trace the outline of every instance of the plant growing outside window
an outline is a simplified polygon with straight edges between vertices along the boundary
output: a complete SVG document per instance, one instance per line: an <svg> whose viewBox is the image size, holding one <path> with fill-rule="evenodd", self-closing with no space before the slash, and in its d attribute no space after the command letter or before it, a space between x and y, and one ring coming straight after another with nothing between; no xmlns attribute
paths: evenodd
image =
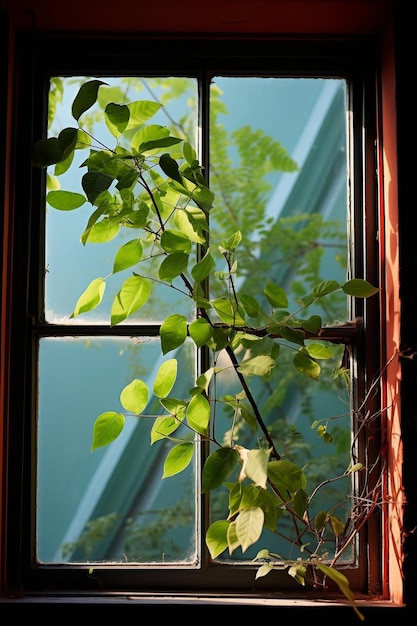
<svg viewBox="0 0 417 626"><path fill-rule="evenodd" d="M361 472L352 413L351 349L360 323L350 321L350 300L372 297L379 290L361 278L350 278L346 172L345 81L337 79L230 78L218 76L212 80L207 99L210 112L206 126L200 111L198 81L188 78L52 79L49 104L50 134L34 145L33 164L47 169L46 260L43 332L39 342L38 559L42 562L198 563L202 560L200 536L212 562L253 565L256 580L281 567L299 584L323 585L327 577L352 601L349 583L336 566L355 560L356 477ZM289 114L283 104L292 92L298 107L290 120L300 128L287 133L288 147L276 134L279 118ZM51 513L60 506L59 523L51 525ZM243 117L246 99L250 117Z"/></svg>

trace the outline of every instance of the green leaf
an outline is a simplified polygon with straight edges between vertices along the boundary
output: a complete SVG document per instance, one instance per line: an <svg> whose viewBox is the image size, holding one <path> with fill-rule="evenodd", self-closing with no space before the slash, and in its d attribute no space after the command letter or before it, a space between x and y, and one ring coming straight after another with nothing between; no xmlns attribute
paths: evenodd
<svg viewBox="0 0 417 626"><path fill-rule="evenodd" d="M282 337L291 342L303 346L304 344L304 332L285 325L281 326L281 333Z"/></svg>
<svg viewBox="0 0 417 626"><path fill-rule="evenodd" d="M299 517L302 518L307 509L308 503L308 497L304 489L300 489L295 492L293 502L294 510Z"/></svg>
<svg viewBox="0 0 417 626"><path fill-rule="evenodd" d="M184 419L185 413L187 406L187 401L174 398L160 398L160 403L168 412L182 420Z"/></svg>
<svg viewBox="0 0 417 626"><path fill-rule="evenodd" d="M315 362L312 358L307 355L306 351L300 350L295 354L293 361L294 367L301 373L315 380L318 379L321 371L319 364Z"/></svg>
<svg viewBox="0 0 417 626"><path fill-rule="evenodd" d="M82 186L87 196L88 201L93 205L98 197L102 192L107 190L113 182L114 178L106 174L99 172L87 172L82 178Z"/></svg>
<svg viewBox="0 0 417 626"><path fill-rule="evenodd" d="M240 294L239 298L248 316L253 318L257 318L261 310L259 304L253 296L246 294Z"/></svg>
<svg viewBox="0 0 417 626"><path fill-rule="evenodd" d="M151 149L151 145L160 140L166 140L170 133L168 128L157 124L148 124L140 127L135 133L131 140L131 149L133 152L140 153Z"/></svg>
<svg viewBox="0 0 417 626"><path fill-rule="evenodd" d="M64 159L56 163L54 170L54 175L58 177L65 173L67 171L68 171L73 162L74 156L74 151L71 151L69 155Z"/></svg>
<svg viewBox="0 0 417 626"><path fill-rule="evenodd" d="M285 460L280 460L276 461L271 461L268 465L268 477L284 496L286 492L295 493L300 489L305 489L306 485L306 478L304 472L295 464Z"/></svg>
<svg viewBox="0 0 417 626"><path fill-rule="evenodd" d="M68 211L76 209L80 207L85 204L86 200L85 196L81 194L73 192L61 190L52 190L46 195L46 200L50 206L54 208L59 210Z"/></svg>
<svg viewBox="0 0 417 626"><path fill-rule="evenodd" d="M160 416L155 420L151 430L151 445L157 441L166 438L178 429L181 424L181 420L175 417L171 416Z"/></svg>
<svg viewBox="0 0 417 626"><path fill-rule="evenodd" d="M351 279L342 285L342 290L347 294L355 297L362 298L366 298L374 295L381 290L365 280L361 279Z"/></svg>
<svg viewBox="0 0 417 626"><path fill-rule="evenodd" d="M63 161L69 157L76 147L78 134L78 129L70 127L62 130L59 134L57 138L52 137L45 140L40 140L33 145L32 152L32 162L34 166L42 168Z"/></svg>
<svg viewBox="0 0 417 626"><path fill-rule="evenodd" d="M244 552L259 539L262 533L264 522L264 511L259 507L251 507L240 512L236 520L236 532L241 546L242 552Z"/></svg>
<svg viewBox="0 0 417 626"><path fill-rule="evenodd" d="M234 308L231 302L228 298L223 297L211 301L220 319L224 322L229 325L236 325L241 326L245 325L245 320L241 316L238 311Z"/></svg>
<svg viewBox="0 0 417 626"><path fill-rule="evenodd" d="M227 536L229 554L232 554L234 550L236 550L241 545L237 534L236 527L236 521L232 521L229 525Z"/></svg>
<svg viewBox="0 0 417 626"><path fill-rule="evenodd" d="M345 523L340 520L340 519L333 515L329 515L329 520L335 537L339 537L344 532L345 528Z"/></svg>
<svg viewBox="0 0 417 626"><path fill-rule="evenodd" d="M128 268L136 264L141 260L143 252L142 242L138 239L134 239L124 244L117 252L114 260L113 269L113 274Z"/></svg>
<svg viewBox="0 0 417 626"><path fill-rule="evenodd" d="M334 280L327 280L329 281L324 281L320 283L313 288L312 294L315 299L319 299L341 288L341 284Z"/></svg>
<svg viewBox="0 0 417 626"><path fill-rule="evenodd" d="M223 520L218 520L210 525L206 533L205 541L212 559L216 558L228 548L228 533L230 522Z"/></svg>
<svg viewBox="0 0 417 626"><path fill-rule="evenodd" d="M149 297L150 293L150 285L148 280L140 276L133 276L125 280L120 290L113 301L111 312L111 325L113 326L123 321L145 304Z"/></svg>
<svg viewBox="0 0 417 626"><path fill-rule="evenodd" d="M105 121L107 126L114 137L118 138L123 133L127 126L129 122L130 116L130 111L127 105L110 103L105 107Z"/></svg>
<svg viewBox="0 0 417 626"><path fill-rule="evenodd" d="M211 325L206 320L202 318L198 318L192 322L189 326L189 334L195 343L198 348L206 344L211 338L213 334L213 330Z"/></svg>
<svg viewBox="0 0 417 626"><path fill-rule="evenodd" d="M203 258L191 269L191 274L194 280L198 282L201 282L207 278L215 267L215 262L211 254L207 251Z"/></svg>
<svg viewBox="0 0 417 626"><path fill-rule="evenodd" d="M234 252L240 243L242 239L242 235L240 231L236 231L235 233L226 240L222 240L222 248L223 248L228 251L233 252Z"/></svg>
<svg viewBox="0 0 417 626"><path fill-rule="evenodd" d="M228 447L221 447L210 454L206 460L203 468L202 477L202 492L205 493L219 487L229 476L239 461L239 456L235 449Z"/></svg>
<svg viewBox="0 0 417 626"><path fill-rule="evenodd" d="M99 415L95 422L93 430L93 439L91 449L93 451L98 448L109 444L117 438L123 429L125 421L124 414L113 412L106 412Z"/></svg>
<svg viewBox="0 0 417 626"><path fill-rule="evenodd" d="M183 145L183 155L186 160L189 164L193 166L197 164L198 163L197 159L197 155L195 150L189 143L185 141Z"/></svg>
<svg viewBox="0 0 417 626"><path fill-rule="evenodd" d="M261 376L268 376L276 364L275 360L270 357L266 355L258 355L253 357L246 359L238 366L237 370L241 373L246 376L252 375Z"/></svg>
<svg viewBox="0 0 417 626"><path fill-rule="evenodd" d="M160 148L167 148L170 146L174 146L182 141L179 137L163 137L163 138L145 142L140 144L139 148L139 152L147 152L150 150L157 150ZM166 172L161 164L161 161L159 161L161 168L168 176L174 180L179 180L175 176L175 168L169 163L168 167ZM160 157L168 156L175 164L175 161L167 154ZM164 166L166 166L167 161L165 158L163 161ZM178 173L178 166L177 171Z"/></svg>
<svg viewBox="0 0 417 626"><path fill-rule="evenodd" d="M302 563L298 563L293 565L288 569L288 574L296 580L304 587L305 583L306 568Z"/></svg>
<svg viewBox="0 0 417 626"><path fill-rule="evenodd" d="M161 168L167 176L174 180L178 182L182 185L182 178L180 174L177 162L167 153L160 156L159 163ZM179 139L174 142L177 143L182 140ZM171 137L167 138L172 140L176 138ZM165 143L164 146L172 145Z"/></svg>
<svg viewBox="0 0 417 626"><path fill-rule="evenodd" d="M129 109L130 113L130 118L129 122L128 129L133 128L136 126L139 126L150 119L159 111L162 106L163 105L154 101L144 100L132 102L127 105Z"/></svg>
<svg viewBox="0 0 417 626"><path fill-rule="evenodd" d="M106 284L104 278L97 278L92 280L77 302L75 308L70 317L73 318L85 312L91 311L98 306L101 302L106 288Z"/></svg>
<svg viewBox="0 0 417 626"><path fill-rule="evenodd" d="M207 394L208 394L209 388L210 383L214 374L214 368L210 368L204 372L199 376L198 377L196 381L197 386Z"/></svg>
<svg viewBox="0 0 417 626"><path fill-rule="evenodd" d="M164 355L182 345L186 339L187 335L187 322L185 316L178 314L173 314L165 319L161 326L160 330L161 344L162 352Z"/></svg>
<svg viewBox="0 0 417 626"><path fill-rule="evenodd" d="M140 379L135 379L123 389L120 395L120 401L122 405L126 410L138 415L145 409L148 402L149 391L146 383Z"/></svg>
<svg viewBox="0 0 417 626"><path fill-rule="evenodd" d="M250 484L241 486L240 484L238 485L241 496L240 502L238 504L238 509L253 507L260 507L265 511L269 509L276 509L277 507L282 505L282 500L278 495L271 491L269 491L262 487L252 483ZM275 527L275 524L272 528L272 531Z"/></svg>
<svg viewBox="0 0 417 626"><path fill-rule="evenodd" d="M99 86L108 84L98 80L92 80L82 84L72 104L72 116L78 121L82 114L94 105L97 100L97 97Z"/></svg>
<svg viewBox="0 0 417 626"><path fill-rule="evenodd" d="M168 253L179 252L190 252L191 250L192 244L189 238L183 233L179 231L167 229L162 234L160 242L161 246L164 251Z"/></svg>
<svg viewBox="0 0 417 626"><path fill-rule="evenodd" d="M325 565L321 563L317 563L317 568L321 571L328 577L336 583L342 593L343 593L350 603L361 621L365 621L365 617L359 610L356 605L354 593L351 591L348 579L340 572L336 570L332 567Z"/></svg>
<svg viewBox="0 0 417 626"><path fill-rule="evenodd" d="M114 239L118 234L120 230L120 226L118 222L106 218L98 222L97 222L84 232L83 237L83 241L84 245L87 241L90 243L103 243L108 242Z"/></svg>
<svg viewBox="0 0 417 626"><path fill-rule="evenodd" d="M333 348L329 347L322 344L313 343L306 345L306 349L308 353L312 358L319 359L328 359L332 357L334 353Z"/></svg>
<svg viewBox="0 0 417 626"><path fill-rule="evenodd" d="M169 477L179 473L185 469L190 463L193 457L194 451L194 444L190 442L182 442L171 449L166 457L163 470L163 478Z"/></svg>
<svg viewBox="0 0 417 626"><path fill-rule="evenodd" d="M288 307L288 299L284 290L279 286L269 281L265 287L264 292L267 299L270 304L275 308L284 308Z"/></svg>
<svg viewBox="0 0 417 626"><path fill-rule="evenodd" d="M188 424L193 430L202 435L207 435L210 418L210 405L207 399L203 395L199 394L192 397L187 408L186 415Z"/></svg>
<svg viewBox="0 0 417 626"><path fill-rule="evenodd" d="M159 398L165 398L169 394L173 387L177 377L177 373L178 363L176 359L170 359L161 364L155 378L153 390L155 395Z"/></svg>
<svg viewBox="0 0 417 626"><path fill-rule="evenodd" d="M300 320L300 325L306 330L312 333L314 333L318 334L318 333L321 328L322 324L322 320L320 316L316 315L312 315L311 317L306 320Z"/></svg>
<svg viewBox="0 0 417 626"><path fill-rule="evenodd" d="M160 281L171 282L175 278L183 273L187 269L188 265L189 255L183 252L174 252L166 257L162 262L159 268L158 274Z"/></svg>
<svg viewBox="0 0 417 626"><path fill-rule="evenodd" d="M319 532L322 530L327 520L327 515L326 511L320 511L316 516L314 521L315 529Z"/></svg>
<svg viewBox="0 0 417 626"><path fill-rule="evenodd" d="M180 231L189 238L191 242L203 244L207 241L204 233L207 229L207 224L205 216L202 211L189 209L190 210L178 210L175 212L174 221L177 228Z"/></svg>

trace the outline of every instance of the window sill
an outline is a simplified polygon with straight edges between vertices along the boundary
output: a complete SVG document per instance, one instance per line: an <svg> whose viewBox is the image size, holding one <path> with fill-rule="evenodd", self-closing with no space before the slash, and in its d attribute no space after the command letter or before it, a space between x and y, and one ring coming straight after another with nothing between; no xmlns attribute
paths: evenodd
<svg viewBox="0 0 417 626"><path fill-rule="evenodd" d="M214 593L208 594L176 594L159 593L153 594L128 592L122 593L118 592L97 594L68 592L70 593L35 593L18 597L0 597L0 607L21 606L28 605L45 607L62 606L101 605L122 607L129 606L151 605L165 608L183 607L215 607L236 606L273 608L285 611L296 608L302 613L313 611L317 612L340 611L352 612L352 607L338 598L334 599L319 600L299 598L284 598L271 594L257 594L251 595L229 594L223 595ZM387 601L376 599L358 599L356 602L359 609L368 615L376 611L380 617L381 610L400 610L401 614L412 612L407 607ZM401 621L402 626L405 622Z"/></svg>

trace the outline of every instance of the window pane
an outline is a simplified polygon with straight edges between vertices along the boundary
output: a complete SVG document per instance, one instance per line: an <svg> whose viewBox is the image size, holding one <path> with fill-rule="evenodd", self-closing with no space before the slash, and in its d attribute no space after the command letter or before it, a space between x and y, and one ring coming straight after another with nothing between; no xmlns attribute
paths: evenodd
<svg viewBox="0 0 417 626"><path fill-rule="evenodd" d="M123 432L111 445L90 451L95 417L111 408L116 412L124 411L119 400L120 391L135 378L153 381L161 361L159 340L151 339L85 337L81 338L44 338L40 345L38 444L38 524L37 539L38 557L41 562L84 561L151 562L192 561L196 560L195 475L193 464L178 476L162 480L163 464L170 445L168 440L156 442L150 447L150 432L156 416L161 414L161 407L155 397L148 400L145 418L127 414ZM183 370L174 390L180 398L191 386L194 374L193 351L188 343L177 353Z"/></svg>
<svg viewBox="0 0 417 626"><path fill-rule="evenodd" d="M85 244L81 239L91 213L91 205L87 203L76 210L57 211L48 206L46 217L46 244L45 317L49 323L76 323L70 317L81 294L95 278L108 276L106 292L99 308L88 312L77 318L76 324L109 323L111 306L120 284L119 278L131 276L132 268L118 272L115 279L112 275L114 254L125 244L137 237L137 230L126 227L110 235L106 245L96 244L91 236ZM99 105L103 110L108 102L126 102L142 100L162 103L163 107L152 118L153 124L171 128L174 135L187 138L195 146L197 129L196 104L197 85L195 79L181 78L106 78L100 79L110 86L100 90ZM166 317L173 308L189 316L193 308L187 300L179 296L175 289L163 286L160 281L155 280L151 284L152 295L136 316L129 317L129 323L159 322ZM71 105L81 84L86 81L85 77L61 79L63 87L63 100L56 105L56 113L50 131L52 137L64 128L77 126L71 114ZM116 149L117 142L103 122L97 122L97 115L86 110L79 124L111 151ZM59 176L61 189L75 193L84 193L80 173L75 164L75 159L80 165L87 158L86 150L76 150L72 167ZM140 268L143 275L157 278L152 258L145 262L145 257L151 257L151 249L143 249ZM139 196L141 189L139 184L134 192ZM167 197L166 203L175 202L174 198ZM50 168L51 175L57 171ZM52 87L51 102L54 95Z"/></svg>
<svg viewBox="0 0 417 626"><path fill-rule="evenodd" d="M169 438L151 444L150 429L162 410L156 396L148 400L145 417L126 416L123 434L108 446L89 451L96 416L109 411L125 415L119 392L135 378L144 379L150 388L162 361L159 341L141 326L158 324L174 311L192 320L195 314L191 298L184 298L176 278L171 287L162 284L154 265L154 249L142 249L141 263L113 273L113 258L122 245L134 241L138 231L126 224L122 235L109 236L105 246L82 240L82 233L90 226L91 205L72 210L54 210L53 195L47 196L45 302L46 323L61 325L61 337L44 337L39 344L38 555L40 562L105 561L151 563L181 562L193 565L201 562L196 539L208 529L198 527L198 481L202 468L192 464L182 473L162 480L164 462L171 445ZM226 77L214 76L210 89L210 129L201 129L210 146L209 180L216 199L210 218L212 253L219 273L209 286L210 298L220 298L232 288L226 260L218 244L239 230L242 234L235 287L248 298L260 299L259 286L271 282L284 288L289 296L288 311L296 311L302 298L323 280L345 281L348 273L347 237L346 83L340 79ZM352 434L350 392L342 375L335 385L308 379L292 367L293 347L281 337L275 340L281 364L267 376L250 378L253 399L282 459L309 469L308 493L330 476L344 476L351 460ZM223 349L214 355L214 364L199 355L190 341L175 353L180 368L173 397L187 398L198 374L210 365L216 365L213 441L249 449L269 443L247 425L243 410L230 401L242 392L235 365ZM173 133L197 145L198 87L196 79L172 78L107 78L99 104L146 99L166 105L155 117L155 124L171 128ZM137 337L131 338L100 336L100 323L108 330L111 306L123 279L133 271L152 279L152 298L125 322L137 326ZM219 555L224 562L252 559L264 547L291 559L295 555L286 536L292 522L283 515L278 532L266 530L250 550ZM323 304L319 300L309 308L309 315L320 315L324 325L348 320L347 295L337 292ZM70 316L82 291L96 277L107 277L105 296L99 308L74 318ZM350 476L319 489L309 512L312 516L338 499L348 503L352 488ZM70 105L83 79L64 79L64 97L56 112L50 136L75 123L70 119ZM229 488L223 485L212 493L210 521L228 518ZM116 142L105 126L86 111L82 125L112 151ZM344 365L344 345L335 347L333 359L321 363L327 381ZM61 188L72 192L83 191L76 166L59 176ZM181 229L173 216L178 198L170 193L164 198L165 228ZM263 351L261 343L254 350L249 339L237 355L239 362ZM74 338L76 326L89 326L90 336ZM82 149L75 153L80 165L86 157ZM193 438L191 428L175 434ZM268 309L268 300L262 292L261 307ZM305 543L313 544L316 537L304 535ZM344 519L344 504L334 513Z"/></svg>
<svg viewBox="0 0 417 626"><path fill-rule="evenodd" d="M333 279L342 284L347 276L346 84L344 80L237 77L217 76L211 84L211 119L210 140L211 154L210 183L216 194L216 209L211 220L212 232L221 240L225 233L231 235L234 229L242 232L243 239L239 246L237 286L242 294L256 298L267 311L267 299L260 300L260 287L270 281L282 287L291 299L287 310L296 311L300 300L322 281ZM329 376L322 376L328 383L307 378L292 367L293 349L285 349L286 342L281 337L279 364L266 378L251 377L250 387L256 404L282 458L308 469L307 493L330 476L343 476L350 464L351 435L350 396L342 377L339 385L335 385L330 372L342 363L344 347L335 348L335 357L326 366ZM300 555L287 537L293 537L293 520L284 514L277 527L279 532L263 531L259 540L243 553L239 548L230 555L226 550L221 557L222 561L251 560L264 547L287 558ZM228 433L222 441L251 450L257 447L259 434L253 433L232 403L216 402L216 434ZM334 509L334 515L345 519L347 509L344 495L352 490L351 477L330 483L317 492L309 511L311 517L340 500L344 504ZM231 362L223 350L214 364L221 370L216 379L216 397L235 398L242 389ZM309 314L320 315L325 325L348 319L347 298L343 293L309 308ZM212 521L227 518L230 502L230 485L237 480L240 468L212 494ZM225 290L226 279L211 283L212 297L219 297ZM228 277L226 260L218 255L219 270ZM302 540L314 548L317 538L305 533ZM318 434L318 428L325 428L328 436L327 443ZM245 359L255 355L248 340ZM247 400L241 400L241 406L250 412L251 408Z"/></svg>

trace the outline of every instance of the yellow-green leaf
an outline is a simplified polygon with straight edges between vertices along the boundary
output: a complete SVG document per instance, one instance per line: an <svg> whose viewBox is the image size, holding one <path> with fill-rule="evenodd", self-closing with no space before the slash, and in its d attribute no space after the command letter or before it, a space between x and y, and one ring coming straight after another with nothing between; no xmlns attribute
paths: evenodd
<svg viewBox="0 0 417 626"><path fill-rule="evenodd" d="M187 408L186 415L187 421L190 427L198 433L203 435L207 435L210 418L210 405L207 399L203 395L199 394L192 397Z"/></svg>
<svg viewBox="0 0 417 626"><path fill-rule="evenodd" d="M140 276L132 276L125 280L120 290L114 300L111 311L111 325L113 326L123 321L145 304L149 297L150 293L150 285L148 280Z"/></svg>
<svg viewBox="0 0 417 626"><path fill-rule="evenodd" d="M149 394L148 387L144 381L136 378L123 389L120 395L120 400L122 405L126 410L138 415L144 410L147 404Z"/></svg>
<svg viewBox="0 0 417 626"><path fill-rule="evenodd" d="M195 281L200 282L206 279L209 275L215 266L214 260L211 254L207 251L203 258L191 269L191 275Z"/></svg>
<svg viewBox="0 0 417 626"><path fill-rule="evenodd" d="M191 252L191 248L192 244L189 238L183 233L179 231L167 229L163 233L161 237L160 243L163 250L168 253L179 252Z"/></svg>
<svg viewBox="0 0 417 626"><path fill-rule="evenodd" d="M381 290L373 285L367 281L363 279L351 279L342 285L342 290L347 294L355 297L362 298L366 298L376 294Z"/></svg>
<svg viewBox="0 0 417 626"><path fill-rule="evenodd" d="M237 369L241 373L246 376L250 375L263 376L268 376L273 368L276 364L275 360L270 357L266 355L258 355L253 357L243 360Z"/></svg>
<svg viewBox="0 0 417 626"><path fill-rule="evenodd" d="M181 421L175 417L171 416L160 416L155 420L151 430L151 444L156 442L167 437L177 430L181 423Z"/></svg>
<svg viewBox="0 0 417 626"><path fill-rule="evenodd" d="M160 328L161 346L163 354L175 349L182 345L186 339L187 335L187 322L185 316L178 314L173 314L165 319Z"/></svg>
<svg viewBox="0 0 417 626"><path fill-rule="evenodd" d="M108 242L112 240L118 235L120 228L120 224L117 222L106 218L100 221L99 221L94 224L86 231L86 236L82 239L91 243L103 243Z"/></svg>
<svg viewBox="0 0 417 626"><path fill-rule="evenodd" d="M103 446L107 445L115 440L119 435L123 429L125 421L124 415L116 412L105 412L98 416L95 422L93 430L93 439L91 449L91 451Z"/></svg>
<svg viewBox="0 0 417 626"><path fill-rule="evenodd" d="M348 579L340 572L329 566L317 562L317 568L337 584L340 590L345 596L358 616L361 621L365 620L364 616L357 607L355 602L355 598L354 594L350 588Z"/></svg>
<svg viewBox="0 0 417 626"><path fill-rule="evenodd" d="M190 442L182 442L171 449L166 457L163 470L163 478L169 477L179 473L185 469L190 463L193 457L194 451L194 444Z"/></svg>
<svg viewBox="0 0 417 626"><path fill-rule="evenodd" d="M227 536L230 523L225 520L218 520L209 526L207 531L205 540L210 553L212 559L216 558L223 552L227 549L228 545L228 540Z"/></svg>
<svg viewBox="0 0 417 626"><path fill-rule="evenodd" d="M142 257L143 249L141 241L138 239L134 239L124 244L117 252L114 260L113 269L113 273L116 273L130 267L134 265L140 261Z"/></svg>
<svg viewBox="0 0 417 626"><path fill-rule="evenodd" d="M237 534L236 527L236 522L232 521L229 525L227 536L229 554L231 554L241 545Z"/></svg>
<svg viewBox="0 0 417 626"><path fill-rule="evenodd" d="M172 280L181 274L187 269L189 256L187 253L181 252L174 252L166 257L162 262L159 268L158 274L160 281L172 282Z"/></svg>
<svg viewBox="0 0 417 626"><path fill-rule="evenodd" d="M66 211L70 211L76 209L80 207L86 203L86 199L84 195L77 193L68 191L60 190L52 190L47 194L46 199L47 203L54 208L58 210Z"/></svg>
<svg viewBox="0 0 417 626"><path fill-rule="evenodd" d="M195 343L198 348L204 345L210 340L213 334L213 328L206 320L202 318L198 318L192 322L189 326L189 333L191 337Z"/></svg>
<svg viewBox="0 0 417 626"><path fill-rule="evenodd" d="M310 356L316 359L328 359L333 356L334 352L332 348L321 344L315 343L306 345L306 350Z"/></svg>
<svg viewBox="0 0 417 626"><path fill-rule="evenodd" d="M305 349L300 349L295 355L293 361L294 367L301 373L313 379L317 379L319 377L321 370L320 365L313 360L306 352Z"/></svg>
<svg viewBox="0 0 417 626"><path fill-rule="evenodd" d="M159 398L163 398L167 396L172 389L177 377L177 373L178 363L176 359L171 359L162 363L158 371L154 382L154 386L153 390L155 395Z"/></svg>
<svg viewBox="0 0 417 626"><path fill-rule="evenodd" d="M102 300L105 290L106 284L103 278L97 278L90 282L87 288L79 298L77 302L74 310L70 317L73 318L81 314L92 310L99 305Z"/></svg>

